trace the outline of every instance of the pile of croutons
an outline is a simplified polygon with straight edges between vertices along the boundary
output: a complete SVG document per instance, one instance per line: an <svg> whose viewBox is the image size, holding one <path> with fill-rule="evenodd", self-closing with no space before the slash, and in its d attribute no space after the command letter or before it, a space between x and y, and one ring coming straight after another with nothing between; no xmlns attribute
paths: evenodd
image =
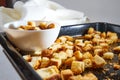
<svg viewBox="0 0 120 80"><path fill-rule="evenodd" d="M36 23L33 21L28 21L26 25L22 25L17 28L17 30L43 30L55 28L55 24L54 23L50 23L43 21L45 22L41 22L37 23L36 21Z"/></svg>
<svg viewBox="0 0 120 80"><path fill-rule="evenodd" d="M111 47L112 44L117 43L118 39L118 37L116 33L112 32L104 32L96 31L94 28L90 27L85 35L81 36L74 36L74 37L66 35L62 36L61 36L56 40L54 44L49 47L48 49L41 51L37 51L33 54L32 55L28 54L23 56L23 57L36 71L44 80L98 80L98 78L92 73L91 72L83 75L80 75L88 68L102 68L107 64L106 60L110 59L110 60L114 58L114 55L113 50L116 51L120 51L120 47L118 46L114 48Z"/></svg>

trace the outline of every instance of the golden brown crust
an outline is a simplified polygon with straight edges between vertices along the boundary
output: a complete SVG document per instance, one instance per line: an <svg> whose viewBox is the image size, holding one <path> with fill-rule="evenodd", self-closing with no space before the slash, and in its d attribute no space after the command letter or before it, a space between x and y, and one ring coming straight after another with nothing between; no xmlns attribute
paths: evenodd
<svg viewBox="0 0 120 80"><path fill-rule="evenodd" d="M62 70L61 73L61 79L64 80L68 80L69 78L69 77L73 76L73 72L69 69L65 69L67 70Z"/></svg>
<svg viewBox="0 0 120 80"><path fill-rule="evenodd" d="M67 80L83 80L83 77L80 75L76 75L78 76L73 76L69 77L69 79Z"/></svg>
<svg viewBox="0 0 120 80"><path fill-rule="evenodd" d="M74 74L78 74L82 73L85 69L85 65L83 61L73 61L71 65L71 70L72 70Z"/></svg>
<svg viewBox="0 0 120 80"><path fill-rule="evenodd" d="M28 21L27 23L28 24L24 26L22 25L17 28L19 30L42 30L55 28L55 24L53 23L47 24L47 22L40 22L39 25L36 25L36 23L32 21Z"/></svg>
<svg viewBox="0 0 120 80"><path fill-rule="evenodd" d="M69 80L97 80L96 76L93 74L92 73L86 74L83 76L80 75L88 68L103 68L106 63L106 59L113 59L114 57L114 53L111 53L112 50L109 49L111 49L111 45L117 42L118 38L117 34L112 32L103 32L97 31L93 28L91 27L85 35L78 37L80 36L74 37L65 35L58 37L58 39L54 42L55 43L48 48L48 49L41 51L42 53L36 56L41 58L42 59L37 59L36 57L31 55L31 56L33 59L29 62L33 68L35 68L39 73L39 70L46 68L48 68L51 66L55 66L57 71L56 73L55 69L52 68L55 73L50 76L46 77L44 77L44 79L51 80L57 78L55 79L59 79L59 75L61 79L62 80L66 80L66 77L70 76ZM120 52L120 47L118 46L112 49L114 50L112 51L116 52ZM45 75L51 73L51 68L50 71L46 72L47 71L43 71ZM119 69L119 67L118 65L114 65L115 70L116 69ZM26 59L28 62L30 58ZM45 25L43 24L42 24L43 26ZM119 58L120 56L120 55L118 56Z"/></svg>

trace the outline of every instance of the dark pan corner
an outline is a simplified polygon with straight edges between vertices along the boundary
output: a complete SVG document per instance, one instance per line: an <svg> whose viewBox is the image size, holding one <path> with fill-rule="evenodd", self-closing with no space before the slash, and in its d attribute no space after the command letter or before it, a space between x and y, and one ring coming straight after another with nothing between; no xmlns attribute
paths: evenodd
<svg viewBox="0 0 120 80"><path fill-rule="evenodd" d="M5 37L5 33L0 33L0 43L3 48L3 51L8 58L12 64L13 66L16 70L22 79L23 80L43 80L41 78L32 68L22 57L16 50L7 40Z"/></svg>

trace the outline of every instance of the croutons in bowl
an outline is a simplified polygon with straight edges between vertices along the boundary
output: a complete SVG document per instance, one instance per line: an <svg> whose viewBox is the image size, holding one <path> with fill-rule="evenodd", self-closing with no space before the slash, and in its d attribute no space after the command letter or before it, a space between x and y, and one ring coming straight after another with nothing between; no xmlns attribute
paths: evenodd
<svg viewBox="0 0 120 80"><path fill-rule="evenodd" d="M24 51L31 51L42 50L47 48L53 44L57 37L59 33L61 26L58 24L54 22L46 21L14 21L16 22L11 22L4 25L4 30L8 38L13 44L14 45L18 48Z"/></svg>

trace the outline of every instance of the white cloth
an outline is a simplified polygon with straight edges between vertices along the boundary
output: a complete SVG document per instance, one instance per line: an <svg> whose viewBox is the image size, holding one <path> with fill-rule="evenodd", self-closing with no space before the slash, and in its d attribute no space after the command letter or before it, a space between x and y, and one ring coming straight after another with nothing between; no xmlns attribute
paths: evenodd
<svg viewBox="0 0 120 80"><path fill-rule="evenodd" d="M84 23L88 22L87 21L87 17L86 17L83 12L73 10L69 9L68 9L57 3L49 0L30 0L24 3L20 1L18 1L14 4L14 8L13 9L11 8L0 7L0 28L2 31L3 25L4 24L8 22L20 20L42 20L53 21L59 23L61 26L70 25Z"/></svg>

